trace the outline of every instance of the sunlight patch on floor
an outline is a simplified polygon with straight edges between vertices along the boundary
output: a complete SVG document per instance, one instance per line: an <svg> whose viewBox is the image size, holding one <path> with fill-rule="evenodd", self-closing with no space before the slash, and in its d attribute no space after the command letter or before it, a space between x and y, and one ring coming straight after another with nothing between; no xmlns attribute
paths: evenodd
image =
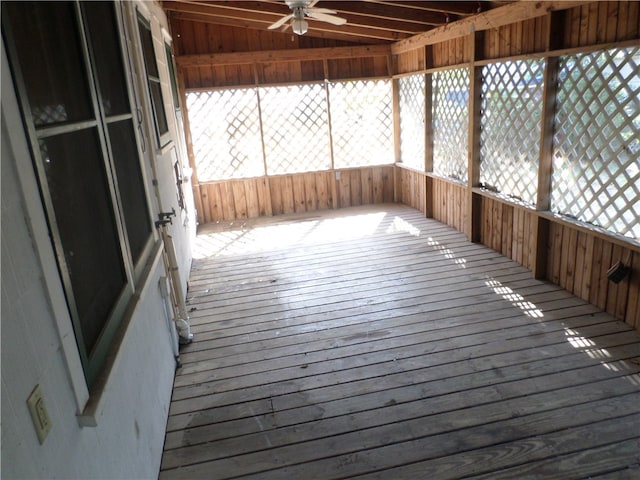
<svg viewBox="0 0 640 480"><path fill-rule="evenodd" d="M237 229L220 232L204 233L198 234L194 244L193 255L194 259L200 259L212 256L222 256L248 254L264 251L271 251L297 245L301 246L353 240L371 235L375 233L386 216L386 211L345 217L294 221L262 226L248 227L244 224L239 224Z"/></svg>
<svg viewBox="0 0 640 480"><path fill-rule="evenodd" d="M544 316L541 310L536 305L531 302L526 300L521 294L519 294L509 287L505 286L497 280L492 279L485 282L485 285L493 290L498 295L499 295L506 300L511 302L514 306L518 308L527 316L534 318L543 318Z"/></svg>

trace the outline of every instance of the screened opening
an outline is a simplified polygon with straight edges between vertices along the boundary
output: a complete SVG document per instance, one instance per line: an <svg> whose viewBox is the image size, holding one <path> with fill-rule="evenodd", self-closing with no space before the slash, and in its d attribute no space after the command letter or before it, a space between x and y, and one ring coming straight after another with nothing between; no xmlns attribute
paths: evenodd
<svg viewBox="0 0 640 480"><path fill-rule="evenodd" d="M487 188L504 194L532 205L536 205L543 89L543 78L545 61L541 59L498 62L483 67L481 135L481 153L480 176L481 183Z"/></svg>
<svg viewBox="0 0 640 480"><path fill-rule="evenodd" d="M434 173L463 182L467 181L468 175L469 105L469 70L465 68L461 68L432 73L433 129L433 167Z"/></svg>
<svg viewBox="0 0 640 480"><path fill-rule="evenodd" d="M628 237L640 239L640 76L640 47L564 56L560 58L558 105L555 120L556 130L554 138L552 210Z"/></svg>
<svg viewBox="0 0 640 480"><path fill-rule="evenodd" d="M227 89L187 92L187 106L193 149L199 181L205 181L310 172L370 165L390 164L394 162L393 139L392 92L390 80L361 80L355 81L330 82L326 85L318 83L296 85Z"/></svg>
<svg viewBox="0 0 640 480"><path fill-rule="evenodd" d="M425 108L426 84L424 75L410 75L412 76L403 77L398 80L399 91L401 136L400 141L402 162L408 166L424 172L425 166Z"/></svg>

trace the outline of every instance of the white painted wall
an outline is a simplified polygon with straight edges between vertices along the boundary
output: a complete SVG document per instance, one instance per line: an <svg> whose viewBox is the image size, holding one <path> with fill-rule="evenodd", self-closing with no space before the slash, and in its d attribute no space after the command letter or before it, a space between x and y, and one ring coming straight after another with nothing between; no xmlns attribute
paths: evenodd
<svg viewBox="0 0 640 480"><path fill-rule="evenodd" d="M54 253L48 238L45 218L18 110L3 42L2 46L1 217L1 434L1 475L3 479L21 478L136 479L157 478L161 457L175 367L170 331L159 286L160 279L164 274L162 261L157 257L118 352L114 366L102 396L95 427L81 427L77 417L88 397L87 387L78 382L79 358L55 263ZM194 209L173 224L172 233L177 244L181 274L185 287L191 260L190 246L195 227ZM41 446L30 417L26 401L33 388L40 384L53 427ZM169 155L183 155L177 148L176 153L151 151L149 155L155 163L161 195L171 210L171 197L175 198L175 180ZM157 3L143 3L154 20L154 37L167 23ZM193 205L190 185L185 186L188 204ZM170 90L164 89L165 99L171 100ZM174 135L178 134L175 122L170 126ZM133 9L137 4L127 3L126 8ZM172 108L167 105L167 115L171 117Z"/></svg>

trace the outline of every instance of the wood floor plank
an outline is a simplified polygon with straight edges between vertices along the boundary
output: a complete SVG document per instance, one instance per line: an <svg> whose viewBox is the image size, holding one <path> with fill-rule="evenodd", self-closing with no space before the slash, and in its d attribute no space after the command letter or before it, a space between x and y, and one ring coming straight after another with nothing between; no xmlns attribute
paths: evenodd
<svg viewBox="0 0 640 480"><path fill-rule="evenodd" d="M640 337L628 326L555 285L532 278L529 270L481 245L469 243L462 234L403 205L382 205L201 227L187 296L195 342L181 349L182 367L177 371L168 421L160 478L330 479L335 478L539 478L540 471L548 478L632 478L640 424Z"/></svg>

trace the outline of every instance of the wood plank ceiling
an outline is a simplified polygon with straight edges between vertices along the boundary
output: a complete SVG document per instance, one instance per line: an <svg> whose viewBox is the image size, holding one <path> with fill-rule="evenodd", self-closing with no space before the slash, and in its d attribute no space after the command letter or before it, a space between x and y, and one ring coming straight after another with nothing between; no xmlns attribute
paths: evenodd
<svg viewBox="0 0 640 480"><path fill-rule="evenodd" d="M306 18L309 25L306 37L330 39L366 44L390 43L410 37L489 10L511 2L463 1L425 1L403 0L396 1L378 0L339 1L315 0L310 4L317 8L326 8L336 11L338 16L347 19L347 24L338 26L310 18ZM289 6L282 0L240 1L218 1L175 0L161 2L170 19L194 21L250 29L264 30L284 16L291 13ZM291 21L275 31L284 32L291 32Z"/></svg>

